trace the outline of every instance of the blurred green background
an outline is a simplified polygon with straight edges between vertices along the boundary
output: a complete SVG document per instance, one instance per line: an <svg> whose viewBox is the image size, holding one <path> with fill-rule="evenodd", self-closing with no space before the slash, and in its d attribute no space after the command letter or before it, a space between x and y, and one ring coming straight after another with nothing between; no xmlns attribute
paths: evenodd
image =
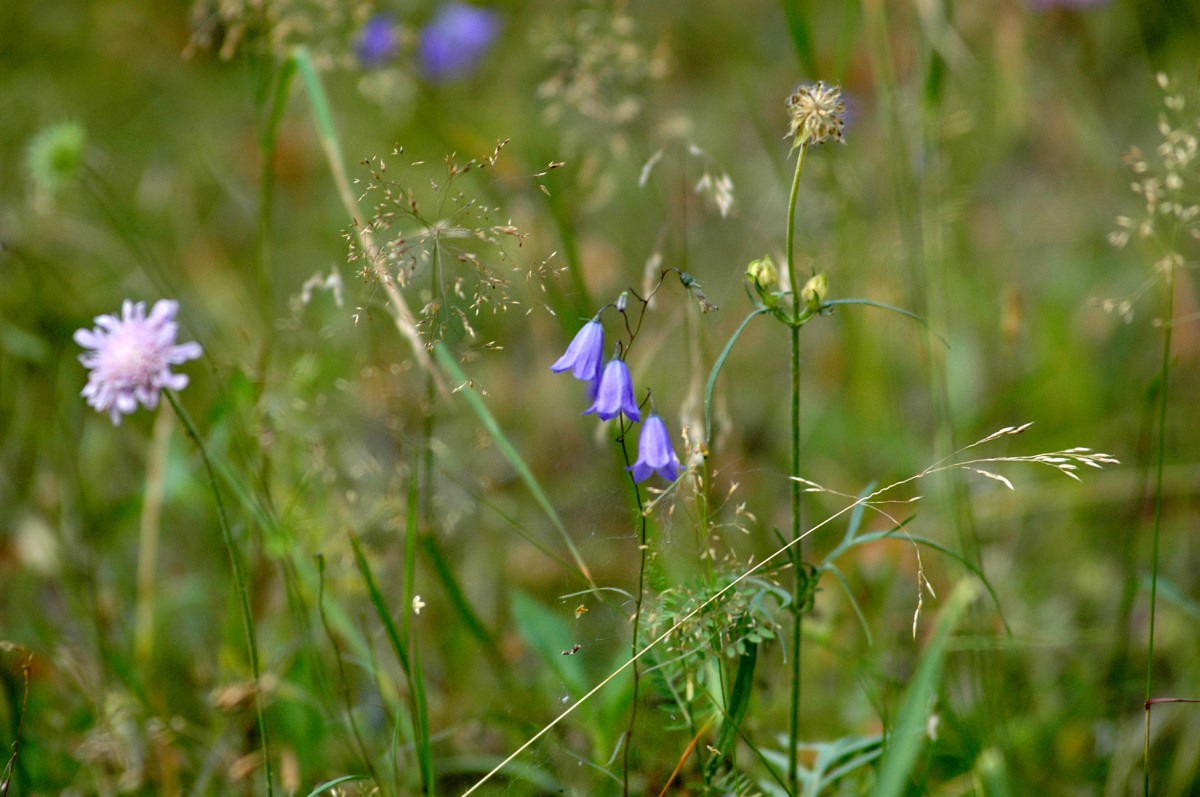
<svg viewBox="0 0 1200 797"><path fill-rule="evenodd" d="M919 313L947 346L901 315L849 306L804 328L803 473L843 494L901 479L1003 426L1036 422L985 453L1015 456L1087 445L1123 460L1076 483L1045 467L1004 469L1016 491L974 476L926 480L909 529L980 563L1000 602L978 608L953 645L937 708L941 728L913 775L912 794L987 794L974 775L981 752L999 749L1012 794L1126 794L1140 784L1157 403L1166 294L1153 268L1162 241L1109 245L1116 218L1145 212L1120 155L1135 144L1153 161L1164 99L1154 75L1166 73L1188 101L1180 118L1195 133L1200 10L1190 2L819 2L495 3L496 38L460 76L432 76L418 44L440 3L5 1L0 31L0 638L33 654L12 794L256 794L253 714L232 690L248 678L233 587L196 451L167 412L139 412L117 428L77 397L86 380L71 333L130 300L179 299L182 336L205 347L182 398L220 462L237 535L250 564L281 787L304 795L323 780L362 771L341 686L380 769L408 768L395 717L403 689L346 540L354 529L398 615L410 504L422 504L416 589L428 606L411 620L426 669L441 793L458 793L628 654L627 606L569 595L587 586L533 543L565 558L561 538L460 394L438 396L389 318L384 292L347 253L353 232L302 82L293 81L270 141L271 85L284 58L302 45L318 67L342 144L338 158L383 239L428 247L429 225L521 232L436 242L447 259L443 294L419 253L404 290L414 311L491 297L481 313L431 320L553 503L598 584L634 590L638 566L625 476L578 383L548 371L582 321L665 266L692 273L720 311L700 315L683 291L664 286L649 312L630 367L674 432L700 429L700 388L716 355L750 309L744 266L767 253L781 264L790 168L784 100L802 79L841 84L847 99L846 141L809 152L798 213L799 266L828 274L831 298L865 297ZM927 596L913 642L918 570L911 545L884 541L841 563L873 637L869 642L840 586L825 582L807 631L802 736L816 741L885 727L939 605ZM713 559L734 570L771 552L788 519L788 342L782 326L762 319L743 334L718 381L711 459L719 519ZM1155 653L1155 694L1200 698L1197 371L1195 240L1183 235L1176 281ZM495 793L611 794L620 787L580 761L606 765L618 735L603 706L539 744ZM1171 704L1155 707L1151 758L1156 795L1200 791L1200 710ZM657 590L700 572L693 506L682 489L653 523ZM642 710L638 793L658 793L690 739L652 699ZM30 165L30 141L62 121L85 132L80 168L57 183ZM763 740L785 732L782 650L768 645L748 732ZM0 651L2 739L16 739L25 684L20 650ZM362 26L382 12L395 38L378 64L362 64ZM568 660L533 643L530 628L566 629L582 651ZM923 572L945 596L965 569L927 549ZM507 140L495 164L448 180L445 159L485 158ZM371 182L384 163L384 179L419 202L421 222ZM837 523L806 542L805 557L816 561L842 538ZM842 497L806 498L809 524L843 507ZM462 254L479 258L508 284L488 289ZM705 178L731 181L733 204L724 214ZM1134 295L1127 318L1102 306ZM524 596L558 618L539 625Z"/></svg>

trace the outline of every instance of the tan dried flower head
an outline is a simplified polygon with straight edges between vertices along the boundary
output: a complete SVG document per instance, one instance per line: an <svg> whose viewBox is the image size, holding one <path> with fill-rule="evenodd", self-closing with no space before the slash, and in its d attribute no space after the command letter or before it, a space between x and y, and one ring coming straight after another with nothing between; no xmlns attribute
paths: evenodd
<svg viewBox="0 0 1200 797"><path fill-rule="evenodd" d="M845 104L839 86L827 86L822 80L812 84L802 84L787 98L786 105L790 121L788 136L794 138L793 147L824 143L830 136L843 143L844 118Z"/></svg>

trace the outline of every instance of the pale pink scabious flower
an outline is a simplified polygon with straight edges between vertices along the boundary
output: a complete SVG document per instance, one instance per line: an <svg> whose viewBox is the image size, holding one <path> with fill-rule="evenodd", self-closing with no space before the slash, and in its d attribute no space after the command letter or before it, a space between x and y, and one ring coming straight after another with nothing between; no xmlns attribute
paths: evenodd
<svg viewBox="0 0 1200 797"><path fill-rule="evenodd" d="M124 300L120 317L108 314L95 317L95 329L78 329L73 339L87 351L78 358L89 371L89 380L81 394L98 412L108 412L114 425L119 425L123 415L133 414L139 403L149 409L156 409L162 389L181 390L188 384L188 375L171 373L170 367L200 357L203 351L198 343L175 344L178 326L174 319L179 305L173 300L157 300L147 318L144 303Z"/></svg>

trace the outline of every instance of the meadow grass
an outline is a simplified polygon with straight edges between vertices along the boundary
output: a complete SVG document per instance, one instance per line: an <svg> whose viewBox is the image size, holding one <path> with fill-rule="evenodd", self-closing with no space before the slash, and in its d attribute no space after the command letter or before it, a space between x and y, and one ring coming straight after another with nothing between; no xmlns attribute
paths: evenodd
<svg viewBox="0 0 1200 797"><path fill-rule="evenodd" d="M2 34L11 122L1 136L0 331L0 680L9 753L0 794L716 794L823 795L1192 794L1200 782L1194 558L1195 428L1185 396L1195 392L1196 88L1190 81L1200 19L1118 3L906 4L535 4L197 3L191 11L110 1L48 12L18 1ZM126 301L177 300L168 342L132 328L95 345L86 371L72 334Z"/></svg>

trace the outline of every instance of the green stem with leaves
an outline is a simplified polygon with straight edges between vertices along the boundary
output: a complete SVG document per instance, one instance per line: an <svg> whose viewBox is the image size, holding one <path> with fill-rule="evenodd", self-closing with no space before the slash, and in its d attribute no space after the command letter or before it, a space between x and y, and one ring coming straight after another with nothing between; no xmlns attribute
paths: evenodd
<svg viewBox="0 0 1200 797"><path fill-rule="evenodd" d="M791 340L791 476L792 541L798 540L801 535L801 508L802 484L798 481L801 449L800 438L801 378L800 365L799 332L806 308L802 303L794 255L795 215L800 182L809 145L805 144L800 147L788 204L786 243L787 267L792 299ZM800 667L802 582L800 569L801 555L798 543L792 555L794 563L793 607L794 615L792 646L792 682L789 731L789 782L793 796L799 792L797 749L799 730L799 708L801 696L801 671Z"/></svg>
<svg viewBox="0 0 1200 797"><path fill-rule="evenodd" d="M197 429L173 392L168 389L165 394L169 403L184 427L189 437L195 442L203 463L215 501L223 541L229 558L240 603L245 638L251 669L258 728L262 746L267 797L273 797L273 778L268 729L265 716L265 706L262 690L260 664L246 578L229 522L215 472Z"/></svg>

